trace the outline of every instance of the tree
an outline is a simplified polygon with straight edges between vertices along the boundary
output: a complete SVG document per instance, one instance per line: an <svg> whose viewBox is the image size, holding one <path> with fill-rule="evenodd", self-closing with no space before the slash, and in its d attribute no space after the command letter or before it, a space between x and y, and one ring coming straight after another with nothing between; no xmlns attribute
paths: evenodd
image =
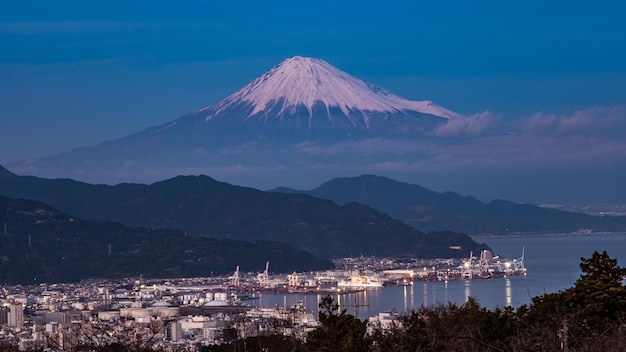
<svg viewBox="0 0 626 352"><path fill-rule="evenodd" d="M339 311L339 305L333 302L332 296L325 296L319 304L319 317L320 325L308 334L305 347L306 351L318 351L323 352L338 351L357 352L369 350L370 341L366 334L367 320L362 321L347 313L345 309Z"/></svg>
<svg viewBox="0 0 626 352"><path fill-rule="evenodd" d="M591 258L581 258L580 266L583 273L569 293L568 298L569 308L574 310L577 315L584 319L585 325L596 333L611 327L618 321L626 317L626 287L622 285L622 281L626 274L626 268L622 268L617 265L617 260L609 257L606 251L599 253L595 251Z"/></svg>
<svg viewBox="0 0 626 352"><path fill-rule="evenodd" d="M0 341L0 352L15 352L19 351L18 345L7 341Z"/></svg>
<svg viewBox="0 0 626 352"><path fill-rule="evenodd" d="M276 334L262 336L248 337L244 339L240 339L226 344L217 345L203 346L201 350L203 352L231 352L236 351L259 352L267 351L278 352L298 352L303 351L303 344L298 340L291 336L287 336Z"/></svg>
<svg viewBox="0 0 626 352"><path fill-rule="evenodd" d="M618 341L619 331L626 323L626 288L622 283L626 270L617 265L617 260L609 257L606 251L600 253L596 251L590 258L581 258L580 266L582 274L573 287L557 292L534 297L528 310L522 315L518 313L524 327L519 333L518 341L524 340L522 344L527 348L541 347L550 350L568 350L572 348L583 351L585 345L593 350L594 346L606 345L606 341Z"/></svg>
<svg viewBox="0 0 626 352"><path fill-rule="evenodd" d="M585 280L592 280L602 282L607 285L622 286L622 282L626 277L626 268L622 268L617 265L617 259L611 259L605 250L601 254L595 250L591 258L583 258L582 256L580 266L583 273L577 283L577 284Z"/></svg>

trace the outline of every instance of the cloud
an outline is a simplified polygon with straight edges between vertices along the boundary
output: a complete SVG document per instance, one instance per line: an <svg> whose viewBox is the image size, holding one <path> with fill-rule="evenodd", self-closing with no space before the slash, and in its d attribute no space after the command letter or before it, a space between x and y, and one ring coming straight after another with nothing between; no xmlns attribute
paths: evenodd
<svg viewBox="0 0 626 352"><path fill-rule="evenodd" d="M485 168L494 168L516 170L541 168L548 169L591 167L608 167L613 164L626 162L626 121L623 107L593 107L562 115L537 113L512 124L501 118L495 120L489 112L453 121L437 130L437 134L413 139L396 139L376 138L354 141L346 141L335 144L303 143L295 147L299 152L320 162L317 167L335 165L350 167L366 162L373 173L377 169L382 172L392 170L465 170ZM441 138L454 136L470 138Z"/></svg>
<svg viewBox="0 0 626 352"><path fill-rule="evenodd" d="M623 106L595 107L579 110L572 113L559 115L540 112L533 115L519 122L518 126L521 132L540 135L549 134L564 136L569 135L598 135L606 132L613 134L626 131L626 110Z"/></svg>
<svg viewBox="0 0 626 352"><path fill-rule="evenodd" d="M523 120L519 123L519 127L523 132L530 133L537 133L541 134L546 133L554 129L557 120L557 116L552 114L536 113L528 118Z"/></svg>
<svg viewBox="0 0 626 352"><path fill-rule="evenodd" d="M305 142L278 150L261 148L254 144L192 156L187 160L181 156L169 165L166 159L159 159L159 164L123 165L124 160L118 165L100 165L94 161L89 164L82 161L59 168L66 172L47 176L72 177L91 182L103 182L104 171L109 174L114 170L113 179L120 182L140 182L160 180L180 174L205 174L233 183L269 189L280 185L301 188L303 184L313 187L332 177L369 173L415 180L427 177L445 187L446 180L454 180L460 185L470 182L481 183L488 193L494 183L506 184L503 190L514 189L524 182L531 189L543 182L546 189L572 183L572 179L588 180L571 189L603 187L602 178L618 178L626 166L626 128L625 109L621 107L594 107L565 114L537 113L513 123L503 117L494 120L490 114L475 115L440 131L444 137L434 134L408 138L379 138L347 140L335 143L315 141ZM34 160L11 169L18 172L37 172L40 165ZM546 183L545 175L551 175L551 185ZM468 138L449 138L449 136L465 136ZM47 166L42 164L40 170L44 170ZM68 168L72 168L72 174L67 173Z"/></svg>
<svg viewBox="0 0 626 352"><path fill-rule="evenodd" d="M567 134L586 133L605 130L614 126L620 122L626 121L625 117L626 117L625 109L622 107L593 107L588 109L577 111L573 114L562 119L556 131L561 134Z"/></svg>
<svg viewBox="0 0 626 352"><path fill-rule="evenodd" d="M491 124L493 119L492 114L488 111L484 112L467 117L460 117L449 120L446 124L441 126L435 131L435 135L442 137L476 136L484 132Z"/></svg>

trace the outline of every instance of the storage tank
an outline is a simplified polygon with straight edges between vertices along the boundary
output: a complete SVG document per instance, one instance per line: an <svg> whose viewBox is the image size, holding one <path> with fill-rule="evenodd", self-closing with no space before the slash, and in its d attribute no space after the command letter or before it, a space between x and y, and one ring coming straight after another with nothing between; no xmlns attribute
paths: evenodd
<svg viewBox="0 0 626 352"><path fill-rule="evenodd" d="M215 294L215 300L226 301L228 296L226 292L220 292Z"/></svg>
<svg viewBox="0 0 626 352"><path fill-rule="evenodd" d="M168 307L162 306L164 307L153 307L152 310L153 315L156 316L166 318L174 317L179 315L179 307Z"/></svg>
<svg viewBox="0 0 626 352"><path fill-rule="evenodd" d="M102 312L98 312L98 319L103 321L110 320L116 320L120 318L120 312L118 311L100 311Z"/></svg>

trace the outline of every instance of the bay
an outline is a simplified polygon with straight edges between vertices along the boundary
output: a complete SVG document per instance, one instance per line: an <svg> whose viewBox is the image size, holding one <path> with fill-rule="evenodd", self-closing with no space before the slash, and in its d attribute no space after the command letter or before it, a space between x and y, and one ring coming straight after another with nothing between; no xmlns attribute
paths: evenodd
<svg viewBox="0 0 626 352"><path fill-rule="evenodd" d="M353 293L337 293L332 295L335 301L339 303L341 309L362 319L393 309L401 313L407 313L422 306L450 302L462 305L470 297L477 299L481 305L490 308L509 306L517 307L530 303L532 297L565 289L572 286L581 274L579 265L581 257L591 257L594 251L607 251L610 257L618 259L618 265L626 267L626 234L523 236L491 238L478 238L477 241L487 243L497 255L511 259L520 257L524 247L527 275L502 278L463 280L432 282L417 281L408 286L387 287ZM271 294L263 293L255 300L249 302L256 306L281 306L288 307L302 301L308 310L317 314L318 306L324 295L283 294Z"/></svg>

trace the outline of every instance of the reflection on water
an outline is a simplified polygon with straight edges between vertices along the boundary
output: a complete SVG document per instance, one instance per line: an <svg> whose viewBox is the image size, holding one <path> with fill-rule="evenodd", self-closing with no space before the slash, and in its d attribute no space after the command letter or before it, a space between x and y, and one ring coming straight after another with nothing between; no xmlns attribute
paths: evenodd
<svg viewBox="0 0 626 352"><path fill-rule="evenodd" d="M618 259L618 265L626 267L626 235L607 235L586 237L539 237L484 240L493 248L495 253L510 257L516 256L520 248L526 247L526 262L529 276L522 275L502 278L463 280L454 280L446 282L426 282L418 281L409 286L385 287L380 289L350 293L335 293L331 295L338 304L349 313L363 319L380 312L395 309L401 312L409 312L423 305L451 302L462 305L470 296L476 298L481 305L490 308L508 306L516 307L530 303L531 297L564 289L571 286L580 275L579 263L582 256L590 257L594 250L607 250L611 256ZM281 305L287 307L302 301L308 309L316 314L321 300L325 295L277 294L261 294L258 300L251 300L250 304L265 306Z"/></svg>
<svg viewBox="0 0 626 352"><path fill-rule="evenodd" d="M511 282L509 278L505 278L506 285L505 286L505 292L506 302L506 306L510 306L512 305L512 301Z"/></svg>
<svg viewBox="0 0 626 352"><path fill-rule="evenodd" d="M415 285L409 285L403 287L404 309L404 311L408 312L414 309L415 308L414 299L414 291Z"/></svg>
<svg viewBox="0 0 626 352"><path fill-rule="evenodd" d="M462 280L435 282L423 282L419 281L407 286L385 287L379 289L345 293L338 292L330 294L341 309L361 319L367 318L371 315L394 309L400 312L410 312L423 306L450 302L462 304L471 296L477 299L481 305L491 308L498 306L516 306L520 302L527 303L524 299L527 281L525 275L516 277L505 278ZM300 301L312 312L317 313L321 301L325 294L310 295L298 294L275 294L267 293L260 295L258 300L249 301L250 304L262 306L278 306L289 307Z"/></svg>
<svg viewBox="0 0 626 352"><path fill-rule="evenodd" d="M410 285L393 287L347 293L336 293L330 294L341 309L359 318L364 319L379 312L395 309L400 312L410 312L424 305L452 302L462 304L474 293L481 304L488 307L511 305L520 298L515 289L516 285L524 282L524 276L509 278L462 280L443 282L416 282ZM300 301L312 312L317 313L321 301L325 294L312 295L294 294L270 294L260 294L258 300L249 301L250 304L262 306L279 306L288 307Z"/></svg>

